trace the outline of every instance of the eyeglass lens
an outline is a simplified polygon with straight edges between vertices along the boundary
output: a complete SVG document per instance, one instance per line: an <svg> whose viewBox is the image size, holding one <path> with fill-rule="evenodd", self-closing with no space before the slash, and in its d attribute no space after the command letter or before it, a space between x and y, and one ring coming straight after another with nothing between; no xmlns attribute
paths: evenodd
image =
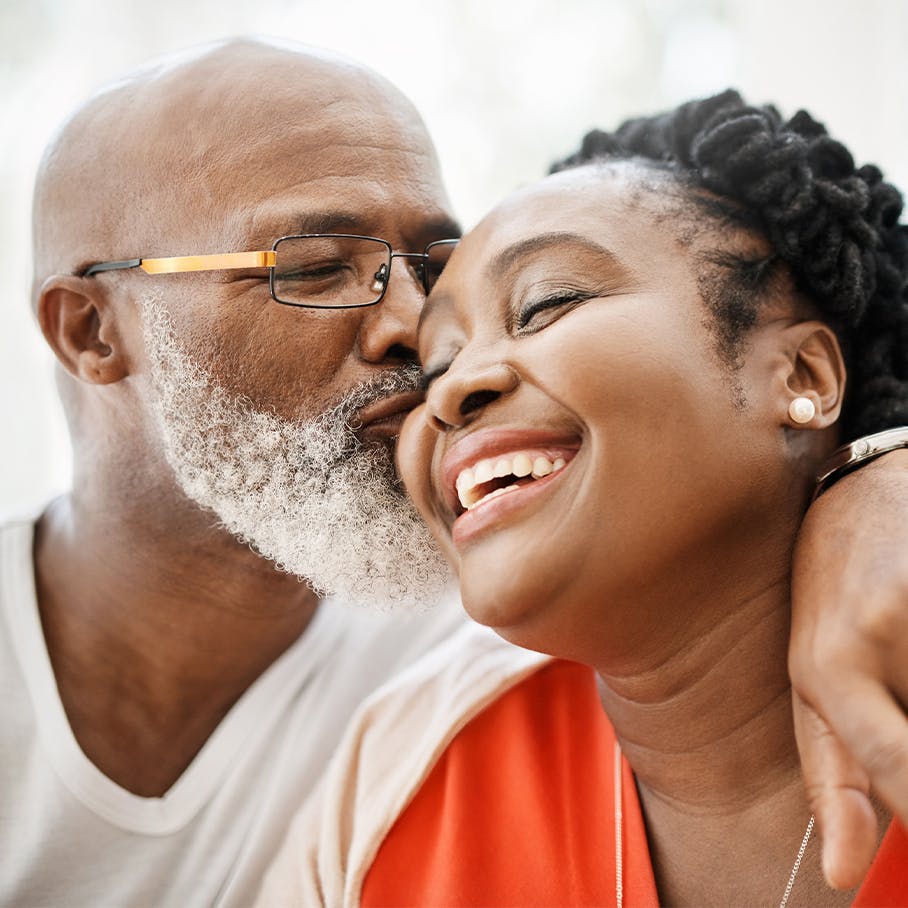
<svg viewBox="0 0 908 908"><path fill-rule="evenodd" d="M275 263L272 275L272 292L278 301L293 305L331 308L354 307L370 305L381 297L384 287L382 275L386 274L390 259L390 246L377 239L335 236L285 237L275 244Z"/></svg>
<svg viewBox="0 0 908 908"><path fill-rule="evenodd" d="M383 296L389 277L392 248L384 241L374 238L334 235L284 237L275 244L275 263L271 278L273 295L280 302L292 305L321 308L347 308L373 305ZM421 259L409 259L427 292L431 289L444 267L456 242L447 240L430 244Z"/></svg>
<svg viewBox="0 0 908 908"><path fill-rule="evenodd" d="M431 291L441 274L459 240L453 239L449 240L443 240L433 243L426 247L423 265L423 282L427 293Z"/></svg>

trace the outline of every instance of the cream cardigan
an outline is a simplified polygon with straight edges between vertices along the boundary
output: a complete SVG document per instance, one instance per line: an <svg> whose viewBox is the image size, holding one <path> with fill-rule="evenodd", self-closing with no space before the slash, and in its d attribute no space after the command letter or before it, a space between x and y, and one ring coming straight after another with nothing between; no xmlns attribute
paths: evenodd
<svg viewBox="0 0 908 908"><path fill-rule="evenodd" d="M269 908L289 908L293 906L337 908L358 906L364 879L385 836L458 731L500 695L550 661L549 657L509 645L486 628L468 624L370 697L355 714L324 779L319 795L296 817L259 893L257 905Z"/></svg>

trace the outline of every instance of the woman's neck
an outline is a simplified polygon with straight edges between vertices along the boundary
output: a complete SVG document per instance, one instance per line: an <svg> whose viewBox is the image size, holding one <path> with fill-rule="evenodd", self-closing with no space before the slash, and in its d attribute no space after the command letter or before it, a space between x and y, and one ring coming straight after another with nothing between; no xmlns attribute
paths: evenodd
<svg viewBox="0 0 908 908"><path fill-rule="evenodd" d="M727 605L711 628L664 659L633 668L623 665L619 675L600 668L602 699L623 751L635 772L661 904L779 904L811 812L800 779L786 663L789 619L788 575ZM817 843L805 855L790 904L849 904L851 894L831 892L823 883Z"/></svg>
<svg viewBox="0 0 908 908"><path fill-rule="evenodd" d="M790 688L786 664L789 616L787 580L780 580L726 608L709 629L661 660L649 653L645 664L622 667L620 675L600 667L602 701L640 784L655 795L693 813L744 809L767 790L797 775L798 767L791 715Z"/></svg>

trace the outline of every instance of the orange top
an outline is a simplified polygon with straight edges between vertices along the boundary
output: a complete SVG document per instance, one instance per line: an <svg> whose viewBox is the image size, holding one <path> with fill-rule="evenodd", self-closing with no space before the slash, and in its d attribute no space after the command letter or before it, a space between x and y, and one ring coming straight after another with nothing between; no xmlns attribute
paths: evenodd
<svg viewBox="0 0 908 908"><path fill-rule="evenodd" d="M600 704L593 672L585 666L555 661L509 690L456 735L383 842L364 881L361 906L490 906L615 905L614 734ZM623 760L623 900L627 908L649 908L658 902L641 809L629 765ZM908 837L901 826L893 822L854 904L859 907L908 905Z"/></svg>

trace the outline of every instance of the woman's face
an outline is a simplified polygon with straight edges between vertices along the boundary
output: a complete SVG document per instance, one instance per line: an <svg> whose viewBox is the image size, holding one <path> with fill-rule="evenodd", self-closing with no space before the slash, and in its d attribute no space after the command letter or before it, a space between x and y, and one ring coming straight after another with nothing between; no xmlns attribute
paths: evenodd
<svg viewBox="0 0 908 908"><path fill-rule="evenodd" d="M410 416L399 444L400 467L409 493L459 573L464 604L471 616L521 645L581 660L588 647L625 646L696 632L698 622L714 620L694 607L704 589L718 593L729 584L728 565L774 558L787 567L787 545L777 544L779 516L797 526L802 489L795 495L787 466L781 413L768 381L778 359L777 331L794 320L770 306L750 333L743 359L734 370L719 355L711 317L698 291L695 251L699 240L677 226L677 192L671 204L629 164L604 171L580 170L550 178L517 194L486 218L459 246L424 309L418 349L429 384L427 402Z"/></svg>

